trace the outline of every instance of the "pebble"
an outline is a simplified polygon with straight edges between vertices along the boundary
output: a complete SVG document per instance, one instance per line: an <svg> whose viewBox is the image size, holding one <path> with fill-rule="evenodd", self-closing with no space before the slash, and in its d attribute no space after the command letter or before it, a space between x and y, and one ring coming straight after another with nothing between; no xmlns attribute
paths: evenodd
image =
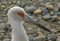
<svg viewBox="0 0 60 41"><path fill-rule="evenodd" d="M27 30L31 31L29 30L32 30L32 27L29 28Z"/></svg>
<svg viewBox="0 0 60 41"><path fill-rule="evenodd" d="M27 4L26 3L22 3L21 6L22 8L23 6L23 8L27 6Z"/></svg>
<svg viewBox="0 0 60 41"><path fill-rule="evenodd" d="M21 5L22 4L24 4L19 1L17 1L15 5L15 6L19 6L23 8Z"/></svg>
<svg viewBox="0 0 60 41"><path fill-rule="evenodd" d="M44 3L40 3L41 8L42 7L45 7L45 4Z"/></svg>
<svg viewBox="0 0 60 41"><path fill-rule="evenodd" d="M53 15L52 18L57 19L59 17L57 15Z"/></svg>
<svg viewBox="0 0 60 41"><path fill-rule="evenodd" d="M1 9L2 7L4 10L5 6L6 5L1 5Z"/></svg>
<svg viewBox="0 0 60 41"><path fill-rule="evenodd" d="M5 5L9 4L8 3L8 1L6 0L1 0L1 3Z"/></svg>
<svg viewBox="0 0 60 41"><path fill-rule="evenodd" d="M42 11L39 9L35 10L33 13L36 15L41 14Z"/></svg>
<svg viewBox="0 0 60 41"><path fill-rule="evenodd" d="M54 8L54 6L52 5L48 5L46 6L49 10L53 10Z"/></svg>
<svg viewBox="0 0 60 41"><path fill-rule="evenodd" d="M5 24L4 23L0 23L0 29L1 29L5 28Z"/></svg>
<svg viewBox="0 0 60 41"><path fill-rule="evenodd" d="M46 1L45 5L48 5L52 2L48 2Z"/></svg>
<svg viewBox="0 0 60 41"><path fill-rule="evenodd" d="M33 41L33 35L29 34L28 37L29 37L29 41Z"/></svg>
<svg viewBox="0 0 60 41"><path fill-rule="evenodd" d="M60 16L60 12L56 12L55 14L59 16Z"/></svg>
<svg viewBox="0 0 60 41"><path fill-rule="evenodd" d="M0 33L0 40L3 40L4 39L4 35Z"/></svg>
<svg viewBox="0 0 60 41"><path fill-rule="evenodd" d="M60 21L57 21L57 24L60 25Z"/></svg>
<svg viewBox="0 0 60 41"><path fill-rule="evenodd" d="M26 7L25 9L27 13L33 13L37 8L33 6L29 7Z"/></svg>
<svg viewBox="0 0 60 41"><path fill-rule="evenodd" d="M2 30L1 29L0 34L5 32L6 31Z"/></svg>
<svg viewBox="0 0 60 41"><path fill-rule="evenodd" d="M52 19L53 18L49 15L46 15L42 16L43 19L47 21L48 20Z"/></svg>
<svg viewBox="0 0 60 41"><path fill-rule="evenodd" d="M12 1L14 5L15 3L16 5L16 1Z"/></svg>
<svg viewBox="0 0 60 41"><path fill-rule="evenodd" d="M52 11L51 10L49 14L52 16L56 14Z"/></svg>
<svg viewBox="0 0 60 41"><path fill-rule="evenodd" d="M8 38L4 38L3 41L12 41Z"/></svg>
<svg viewBox="0 0 60 41"><path fill-rule="evenodd" d="M57 19L58 21L58 17L59 16L56 15L52 16L52 19L56 21Z"/></svg>
<svg viewBox="0 0 60 41"><path fill-rule="evenodd" d="M54 9L54 12L58 12L58 8L56 6Z"/></svg>
<svg viewBox="0 0 60 41"><path fill-rule="evenodd" d="M0 23L3 23L5 21L1 20L0 19Z"/></svg>
<svg viewBox="0 0 60 41"><path fill-rule="evenodd" d="M3 12L1 13L6 14L7 14L8 10L8 8L4 8Z"/></svg>
<svg viewBox="0 0 60 41"><path fill-rule="evenodd" d="M8 4L11 5L12 1L9 1Z"/></svg>
<svg viewBox="0 0 60 41"><path fill-rule="evenodd" d="M60 3L57 4L58 11L60 11Z"/></svg>
<svg viewBox="0 0 60 41"><path fill-rule="evenodd" d="M51 40L52 41L56 41L57 37L58 36L54 33L53 33L49 35L47 35L47 40L46 38L47 41Z"/></svg>
<svg viewBox="0 0 60 41"><path fill-rule="evenodd" d="M5 22L7 22L8 18L5 16L3 16L4 23Z"/></svg>
<svg viewBox="0 0 60 41"><path fill-rule="evenodd" d="M60 36L58 36L57 41L60 41Z"/></svg>
<svg viewBox="0 0 60 41"><path fill-rule="evenodd" d="M46 9L45 7L41 9L42 12L47 14L48 12L47 7Z"/></svg>
<svg viewBox="0 0 60 41"><path fill-rule="evenodd" d="M21 2L19 1L17 1L17 4L21 4Z"/></svg>
<svg viewBox="0 0 60 41"><path fill-rule="evenodd" d="M1 6L3 4L1 3L0 3Z"/></svg>
<svg viewBox="0 0 60 41"><path fill-rule="evenodd" d="M47 29L51 29L52 27L49 26L51 25L47 25L46 27Z"/></svg>
<svg viewBox="0 0 60 41"><path fill-rule="evenodd" d="M32 41L45 41L46 40L44 36L40 36L33 39L35 40Z"/></svg>

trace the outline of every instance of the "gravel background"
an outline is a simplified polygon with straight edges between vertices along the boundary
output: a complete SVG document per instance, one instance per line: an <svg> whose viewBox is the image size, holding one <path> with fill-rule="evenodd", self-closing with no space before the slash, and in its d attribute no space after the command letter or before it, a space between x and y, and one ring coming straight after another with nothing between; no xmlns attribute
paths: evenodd
<svg viewBox="0 0 60 41"><path fill-rule="evenodd" d="M44 25L42 26L44 26L51 30L53 32L51 33L42 29L33 23L22 21L23 24L26 30L30 41L60 41L60 10L59 13L57 8L59 8L56 6L60 6L59 2L60 4L60 0L0 0L0 41L11 41L11 35L12 31L11 26L8 21L7 13L10 8L14 6L19 6L25 9L26 12L33 17L39 20L37 21L42 24ZM50 13L45 13L46 12L46 8L45 11L43 8L45 8L44 6L46 5L53 5L54 6L54 10L49 12ZM40 14L36 15L33 13L31 12L35 12L33 11L37 9L43 9L44 11L43 10L44 13L42 13L43 15ZM55 12L54 13L54 11L55 11ZM56 21L55 22L55 20L56 20Z"/></svg>

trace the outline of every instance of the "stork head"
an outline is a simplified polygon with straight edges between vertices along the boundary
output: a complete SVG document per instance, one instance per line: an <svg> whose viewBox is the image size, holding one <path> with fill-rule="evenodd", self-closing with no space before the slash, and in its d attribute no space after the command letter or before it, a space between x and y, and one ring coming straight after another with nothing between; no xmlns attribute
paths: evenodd
<svg viewBox="0 0 60 41"><path fill-rule="evenodd" d="M15 6L9 9L9 11L8 12L10 12L10 14L12 14L12 15L14 14L14 15L16 14L19 15L20 17L23 18L25 14L26 15L26 12L24 11L24 9L18 6ZM12 14L12 13L14 13Z"/></svg>
<svg viewBox="0 0 60 41"><path fill-rule="evenodd" d="M32 20L33 22L33 18L26 13L24 9L18 6L16 6L11 8L10 8L8 12L8 16L12 16L11 19L12 17L13 19L13 15L15 19L17 14L18 15L21 17L19 18L21 18L25 19L23 18L28 17L27 19L31 21Z"/></svg>

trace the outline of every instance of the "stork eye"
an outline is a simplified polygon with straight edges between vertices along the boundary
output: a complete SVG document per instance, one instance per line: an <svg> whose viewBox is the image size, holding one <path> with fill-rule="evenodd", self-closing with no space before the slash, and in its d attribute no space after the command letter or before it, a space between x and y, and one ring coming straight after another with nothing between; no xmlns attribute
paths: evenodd
<svg viewBox="0 0 60 41"><path fill-rule="evenodd" d="M18 14L22 19L24 17L24 13L20 12Z"/></svg>

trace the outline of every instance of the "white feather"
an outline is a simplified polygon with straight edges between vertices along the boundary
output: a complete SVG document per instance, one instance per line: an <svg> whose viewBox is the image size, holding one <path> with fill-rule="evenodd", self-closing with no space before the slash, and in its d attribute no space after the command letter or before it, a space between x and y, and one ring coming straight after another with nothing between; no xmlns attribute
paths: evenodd
<svg viewBox="0 0 60 41"><path fill-rule="evenodd" d="M10 41L29 41L28 37L25 30L24 29L24 28L18 15L17 16L17 12L23 12L26 16L26 14L23 8L16 6L11 8L10 8L7 14L8 16L8 18L12 28L12 40Z"/></svg>

